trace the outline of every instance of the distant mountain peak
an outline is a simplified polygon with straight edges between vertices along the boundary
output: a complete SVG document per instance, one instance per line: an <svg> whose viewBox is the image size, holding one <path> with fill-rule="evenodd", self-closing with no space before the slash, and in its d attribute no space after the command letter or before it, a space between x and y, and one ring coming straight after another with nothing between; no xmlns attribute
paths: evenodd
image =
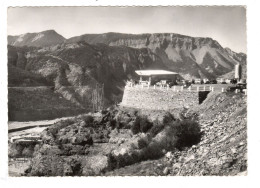
<svg viewBox="0 0 260 188"><path fill-rule="evenodd" d="M27 33L16 36L8 36L8 45L19 46L27 46L42 47L59 44L64 42L66 40L63 36L59 34L54 30L48 30L44 31L35 33Z"/></svg>

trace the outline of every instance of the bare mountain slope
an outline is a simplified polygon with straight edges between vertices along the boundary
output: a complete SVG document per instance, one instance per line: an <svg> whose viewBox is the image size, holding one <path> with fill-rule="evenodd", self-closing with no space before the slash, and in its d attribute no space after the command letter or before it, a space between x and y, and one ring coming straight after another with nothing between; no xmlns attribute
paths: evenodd
<svg viewBox="0 0 260 188"><path fill-rule="evenodd" d="M38 33L29 33L17 36L8 36L8 44L15 46L26 46L44 47L63 43L64 42L68 44L84 41L90 44L97 44L102 43L111 46L125 46L140 49L147 48L149 49L160 58L163 64L168 69L180 73L181 76L187 79L196 78L208 78L210 79L220 77L223 75L227 75L233 77L233 74L227 74L233 71L236 64L241 63L244 69L246 69L246 55L242 53L236 53L228 48L223 48L217 41L210 38L192 37L173 33L137 34L108 33L100 34L87 34L66 39L52 30L49 30Z"/></svg>
<svg viewBox="0 0 260 188"><path fill-rule="evenodd" d="M98 85L104 84L105 106L109 106L115 102L120 102L121 100L126 80L132 78L137 79L137 75L133 72L137 69L166 69L160 58L149 49L138 49L122 46L110 46L103 44L90 45L85 42L77 42L79 43L62 44L46 47L39 48L17 47L9 46L8 60L9 72L9 86L15 87L38 86L42 84L42 86L54 86L54 91L78 107L83 108L90 109L92 104L91 99L92 92L97 83Z"/></svg>
<svg viewBox="0 0 260 188"><path fill-rule="evenodd" d="M45 31L37 33L28 33L16 36L8 36L8 43L9 45L18 46L31 46L40 47L63 43L65 40L65 38L53 30L48 30L46 31Z"/></svg>
<svg viewBox="0 0 260 188"><path fill-rule="evenodd" d="M113 46L127 46L135 48L149 48L162 59L163 63L171 70L181 73L183 77L188 79L193 78L216 78L233 70L235 65L239 63L246 64L246 55L242 53L236 53L228 49L223 48L218 42L210 38L205 38L193 37L170 33L146 34L136 34L107 33L103 34L86 34L81 36L69 38L66 42L70 42L85 41L91 44L100 43L104 43Z"/></svg>

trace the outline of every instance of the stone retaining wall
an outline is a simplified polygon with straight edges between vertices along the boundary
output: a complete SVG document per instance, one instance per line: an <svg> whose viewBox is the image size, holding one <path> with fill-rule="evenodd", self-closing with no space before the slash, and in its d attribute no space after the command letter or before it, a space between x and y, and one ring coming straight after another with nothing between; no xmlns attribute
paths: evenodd
<svg viewBox="0 0 260 188"><path fill-rule="evenodd" d="M186 90L177 92L170 89L169 90L165 89L141 88L129 87L125 87L124 93L121 105L123 106L143 109L162 110L168 110L178 108L182 108L184 107L189 108L195 105L197 105L201 103L202 99L203 96L204 99L202 100L204 100L209 92L207 91L188 91Z"/></svg>

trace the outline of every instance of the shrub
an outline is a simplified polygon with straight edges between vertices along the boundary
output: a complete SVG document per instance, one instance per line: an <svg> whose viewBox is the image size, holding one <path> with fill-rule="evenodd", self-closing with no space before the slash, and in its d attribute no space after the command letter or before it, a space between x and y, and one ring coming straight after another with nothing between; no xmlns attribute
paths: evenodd
<svg viewBox="0 0 260 188"><path fill-rule="evenodd" d="M154 159L156 159L163 156L163 154L162 150L165 146L161 143L155 142L151 142L147 147L142 150L141 155L141 160Z"/></svg>
<svg viewBox="0 0 260 188"><path fill-rule="evenodd" d="M131 153L126 153L122 155L120 154L116 156L110 153L110 154L107 155L109 163L108 161L109 166L108 169L111 170L116 169L133 164L141 161L143 159L140 157L140 153L134 151Z"/></svg>
<svg viewBox="0 0 260 188"><path fill-rule="evenodd" d="M174 116L169 112L166 112L166 113L163 118L163 124L166 124L175 120Z"/></svg>
<svg viewBox="0 0 260 188"><path fill-rule="evenodd" d="M135 145L132 145L132 152L121 155L115 156L111 154L108 156L110 163L111 169L118 168L138 162L150 159L157 159L161 157L166 153L164 152L177 149L181 149L184 147L189 147L199 142L201 137L201 133L199 124L193 121L187 120L183 121L173 121L169 122L165 125L161 124L157 122L149 131L154 137L150 143L143 138L138 141L138 148L135 147ZM131 130L135 134L141 132L140 123L142 118L138 117ZM162 132L159 134L157 133Z"/></svg>
<svg viewBox="0 0 260 188"><path fill-rule="evenodd" d="M146 139L142 138L138 140L138 148L141 149L145 147L147 147L148 144Z"/></svg>
<svg viewBox="0 0 260 188"><path fill-rule="evenodd" d="M131 128L132 133L135 134L136 134L140 132L140 127L139 120L135 120L135 121L132 127Z"/></svg>
<svg viewBox="0 0 260 188"><path fill-rule="evenodd" d="M168 124L168 127L167 134L176 136L176 137L177 140L175 148L176 147L179 149L185 147L189 147L193 145L198 143L200 141L202 134L200 130L200 127L198 123L194 121L189 120L185 120L183 121L175 121Z"/></svg>
<svg viewBox="0 0 260 188"><path fill-rule="evenodd" d="M180 149L184 147L189 147L199 142L201 138L201 133L199 124L193 121L187 120L183 120L185 121L172 121L165 125L160 124L158 123L153 126L150 130L149 132L151 133L153 137L163 130L164 132L157 138L162 137L156 141L155 140L151 142L148 146L143 149L142 154L142 160L153 159L159 158L159 157L163 156L163 150L168 150Z"/></svg>
<svg viewBox="0 0 260 188"><path fill-rule="evenodd" d="M106 123L106 127L109 128L113 129L116 128L117 124L116 120L112 119L110 120Z"/></svg>
<svg viewBox="0 0 260 188"><path fill-rule="evenodd" d="M85 115L80 117L82 118L80 119L84 120L87 125L92 125L94 120L94 118L90 115Z"/></svg>
<svg viewBox="0 0 260 188"><path fill-rule="evenodd" d="M140 131L145 133L150 129L152 129L150 128L154 125L150 122L149 122L146 116L141 116L140 123Z"/></svg>
<svg viewBox="0 0 260 188"><path fill-rule="evenodd" d="M153 138L155 136L164 129L165 125L164 127L164 124L160 123L158 119L155 121L154 122L152 127L149 131L149 132Z"/></svg>
<svg viewBox="0 0 260 188"><path fill-rule="evenodd" d="M132 127L131 126L131 130L133 134L138 134L136 133L142 132L146 133L153 125L150 121L149 123L147 116L139 115L141 116L137 116Z"/></svg>
<svg viewBox="0 0 260 188"><path fill-rule="evenodd" d="M71 118L73 119L70 119L62 120L56 123L48 128L47 129L49 133L51 133L55 138L56 136L56 135L60 129L64 128L74 123L75 123L75 119Z"/></svg>
<svg viewBox="0 0 260 188"><path fill-rule="evenodd" d="M28 157L32 157L34 152L34 146L36 145L30 145L29 147L25 147L22 152L22 156Z"/></svg>
<svg viewBox="0 0 260 188"><path fill-rule="evenodd" d="M63 176L64 172L64 168L63 164L65 163L64 159L56 155L36 155L32 160L31 165L32 163L32 168L28 176Z"/></svg>

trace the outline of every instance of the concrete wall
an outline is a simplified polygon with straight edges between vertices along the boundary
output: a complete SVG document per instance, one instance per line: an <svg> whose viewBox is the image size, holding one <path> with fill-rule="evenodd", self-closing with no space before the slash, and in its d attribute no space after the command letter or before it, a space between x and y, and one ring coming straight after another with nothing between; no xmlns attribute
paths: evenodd
<svg viewBox="0 0 260 188"><path fill-rule="evenodd" d="M159 110L166 110L178 108L187 107L189 108L195 105L198 105L202 100L202 95L204 99L205 99L207 95L205 92L189 91L186 90L177 92L178 91L173 91L172 89L166 90L168 89L158 89L160 88L153 89L152 87L148 89L148 88L125 87L124 93L121 105L124 106L129 107L146 109Z"/></svg>

